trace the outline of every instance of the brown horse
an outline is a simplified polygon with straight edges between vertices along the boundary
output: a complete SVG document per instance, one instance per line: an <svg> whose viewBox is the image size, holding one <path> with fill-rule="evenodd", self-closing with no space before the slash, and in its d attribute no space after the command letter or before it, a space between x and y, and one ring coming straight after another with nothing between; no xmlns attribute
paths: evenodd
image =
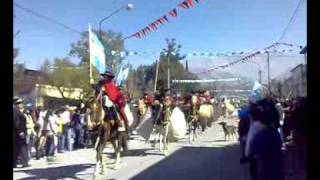
<svg viewBox="0 0 320 180"><path fill-rule="evenodd" d="M113 146L115 153L116 158L115 169L119 168L120 162L120 148L119 144L117 140L117 135L113 134L117 134L120 117L118 113L116 112L118 118L116 119L105 119L106 115L105 111L103 107L102 95L101 91L98 96L90 99L87 104L88 107L91 111L91 113L87 115L87 123L88 129L92 131L97 133L97 136L94 148L95 148L96 152L96 161L97 159L95 171L94 177L95 176L99 173L98 171L100 166L100 174L104 174L105 166L103 160L103 151L108 142L111 142Z"/></svg>

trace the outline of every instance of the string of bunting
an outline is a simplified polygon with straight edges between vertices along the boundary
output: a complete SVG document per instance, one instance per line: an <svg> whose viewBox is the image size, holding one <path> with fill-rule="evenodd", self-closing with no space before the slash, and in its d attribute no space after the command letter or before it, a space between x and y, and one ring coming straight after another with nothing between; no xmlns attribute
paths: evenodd
<svg viewBox="0 0 320 180"><path fill-rule="evenodd" d="M126 39L134 37L138 39L140 39L146 36L147 34L152 32L153 31L157 30L158 27L165 24L169 22L169 18L167 17L176 18L178 15L178 11L176 10L180 9L184 10L189 9L194 6L194 5L193 1L195 1L197 4L201 0L186 0L179 4L178 4L176 8L174 8L168 12L168 13L162 16L158 19L151 23L147 26L141 30L125 38Z"/></svg>
<svg viewBox="0 0 320 180"><path fill-rule="evenodd" d="M285 49L281 51L275 49L273 50L270 49L278 47L279 45L294 46L293 44L286 43L282 43L276 42L260 51L256 51L247 56L244 57L238 60L234 61L233 62L222 65L212 68L211 68L207 70L202 72L198 72L197 74L202 74L209 73L215 70L220 69L226 68L230 66L234 65L238 63L243 62L243 63L247 61L260 54L263 54L269 52L278 52L293 51L293 49ZM299 46L300 50L302 47L303 46Z"/></svg>
<svg viewBox="0 0 320 180"><path fill-rule="evenodd" d="M225 52L221 52L223 53L217 52L201 52L183 53L178 53L184 56L191 57L202 56L206 57L219 56L238 56L245 55L249 53L252 53L257 52L253 50L249 50L247 51L243 51ZM113 55L120 54L121 57L130 56L134 56L153 55L159 55L163 52L144 52L126 51L120 51L122 52L116 51L111 51L112 56ZM273 49L271 52L269 49L269 52L278 53L291 52L294 50L291 48L287 48L285 49ZM267 53L261 51L259 54ZM174 53L172 53L172 55L177 55ZM248 55L250 56L252 54Z"/></svg>

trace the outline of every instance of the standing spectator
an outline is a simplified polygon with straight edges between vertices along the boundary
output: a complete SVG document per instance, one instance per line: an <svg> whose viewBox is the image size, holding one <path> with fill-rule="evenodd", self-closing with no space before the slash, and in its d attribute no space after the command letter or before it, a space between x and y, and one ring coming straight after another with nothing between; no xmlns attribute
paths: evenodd
<svg viewBox="0 0 320 180"><path fill-rule="evenodd" d="M49 110L46 115L45 119L44 120L44 129L46 140L46 155L48 160L50 160L51 157L54 156L56 147L55 146L55 138L57 131L57 127L56 122L57 116L50 110Z"/></svg>
<svg viewBox="0 0 320 180"><path fill-rule="evenodd" d="M250 126L249 111L248 107L242 107L238 112L239 119L240 119L238 127L238 131L240 144L242 152L242 158L246 157L245 156L245 146L248 133Z"/></svg>
<svg viewBox="0 0 320 180"><path fill-rule="evenodd" d="M26 110L25 114L26 120L27 136L26 138L28 146L28 160L30 161L32 157L32 153L31 155L33 145L34 145L35 136L36 134L34 128L35 125L34 124L33 118L32 118L30 110Z"/></svg>
<svg viewBox="0 0 320 180"><path fill-rule="evenodd" d="M284 180L283 167L282 157L282 153L281 149L282 145L280 134L276 128L274 128L274 123L278 119L268 119L273 116L269 114L276 114L274 105L268 104L266 108L270 108L269 111L265 110L262 114L262 116L257 120L265 126L262 130L256 133L251 142L250 146L249 157L254 157L257 161L257 179L262 180Z"/></svg>
<svg viewBox="0 0 320 180"><path fill-rule="evenodd" d="M24 167L28 167L29 166L28 161L28 146L26 140L27 133L26 122L27 121L24 112L23 100L19 98L15 98L17 99L14 99L14 103L15 107L13 116L14 126L14 134L13 132L14 140L13 168L17 167L18 161L18 156L20 156L22 166Z"/></svg>
<svg viewBox="0 0 320 180"><path fill-rule="evenodd" d="M57 123L58 129L57 133L58 143L58 148L57 146L58 153L63 153L65 148L64 147L65 142L64 129L64 123L62 118L61 116L62 110L61 108L58 112L57 110Z"/></svg>
<svg viewBox="0 0 320 180"><path fill-rule="evenodd" d="M277 111L278 109L279 117L279 123L280 127L278 129L279 132L281 137L282 143L284 143L283 129L284 117L285 117L283 108L281 103L279 101L276 105Z"/></svg>
<svg viewBox="0 0 320 180"><path fill-rule="evenodd" d="M84 104L81 103L76 110L76 111L73 116L72 119L75 135L75 149L82 148L84 147L84 143L83 138L84 134L83 130L84 122Z"/></svg>
<svg viewBox="0 0 320 180"><path fill-rule="evenodd" d="M46 117L47 111L41 106L39 106L38 109L38 113L36 113L37 116L35 128L36 134L35 147L36 145L36 158L37 160L44 156L45 154L45 142L46 138L43 129L44 121L45 115Z"/></svg>
<svg viewBox="0 0 320 180"><path fill-rule="evenodd" d="M251 104L250 107L250 112L249 116L250 120L250 126L247 137L246 136L245 154L245 158L241 159L240 162L245 162L248 160L250 164L250 174L253 180L257 180L257 159L251 156L250 148L252 141L252 140L255 136L258 133L265 128L267 127L259 121L262 117L262 113L260 109L258 108L257 104Z"/></svg>
<svg viewBox="0 0 320 180"><path fill-rule="evenodd" d="M66 148L68 151L72 151L73 147L72 149L73 144L72 139L73 134L71 125L71 112L68 110L70 110L69 106L65 106L64 109L63 113L61 115L62 120L63 118L64 129L64 133L63 133L64 135Z"/></svg>

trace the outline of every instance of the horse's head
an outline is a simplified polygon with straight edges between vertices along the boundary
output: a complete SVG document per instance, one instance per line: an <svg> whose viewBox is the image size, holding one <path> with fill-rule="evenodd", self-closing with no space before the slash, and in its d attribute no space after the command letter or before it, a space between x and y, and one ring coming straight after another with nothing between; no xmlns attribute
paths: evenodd
<svg viewBox="0 0 320 180"><path fill-rule="evenodd" d="M87 124L88 128L91 129L100 124L103 123L104 115L105 115L104 112L101 102L97 97L90 97L86 104L86 108L89 109L90 109L90 113L87 115L89 116Z"/></svg>
<svg viewBox="0 0 320 180"><path fill-rule="evenodd" d="M172 105L173 104L173 100L170 96L166 96L164 100L164 106L166 106L167 107Z"/></svg>
<svg viewBox="0 0 320 180"><path fill-rule="evenodd" d="M198 97L195 95L194 94L191 98L191 104L194 105L198 104L199 102L198 101Z"/></svg>

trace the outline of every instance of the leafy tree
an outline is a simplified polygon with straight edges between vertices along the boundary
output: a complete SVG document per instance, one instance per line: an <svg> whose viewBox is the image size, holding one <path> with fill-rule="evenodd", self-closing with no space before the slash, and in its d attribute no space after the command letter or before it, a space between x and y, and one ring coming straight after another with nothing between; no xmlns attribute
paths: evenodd
<svg viewBox="0 0 320 180"><path fill-rule="evenodd" d="M92 91L92 89L89 83L88 70L88 66L84 65L77 65L71 62L70 59L66 58L55 58L51 70L47 70L50 63L46 62L42 65L41 69L47 72L47 76L51 78L46 78L46 83L51 85L57 87L63 98L64 99L66 99L66 93L70 93L63 88L70 88L71 92L73 88L82 88L84 97L82 98L86 98L91 95Z"/></svg>
<svg viewBox="0 0 320 180"><path fill-rule="evenodd" d="M13 48L13 60L16 60L17 56L18 58L19 53L19 49L17 48Z"/></svg>
<svg viewBox="0 0 320 180"><path fill-rule="evenodd" d="M20 91L24 89L24 88L21 84L20 82L23 80L24 76L23 76L25 68L25 65L24 64L20 64L16 63L14 64L13 75L13 91L16 96Z"/></svg>
<svg viewBox="0 0 320 180"><path fill-rule="evenodd" d="M177 79L197 79L197 76L193 74L186 71L186 70L180 61L186 58L180 55L180 50L182 46L176 44L176 39L166 39L166 48L164 48L160 56L158 77L157 84L157 90L167 88L168 64L168 59L169 57L170 75L170 80ZM155 80L157 64L153 63L152 65L148 65L140 66L135 70L129 73L128 79L131 84L130 89L134 95L141 95L141 92L146 91L153 91L154 89ZM197 85L191 84L176 85L171 83L171 89L178 90L184 93L193 89L197 88Z"/></svg>

